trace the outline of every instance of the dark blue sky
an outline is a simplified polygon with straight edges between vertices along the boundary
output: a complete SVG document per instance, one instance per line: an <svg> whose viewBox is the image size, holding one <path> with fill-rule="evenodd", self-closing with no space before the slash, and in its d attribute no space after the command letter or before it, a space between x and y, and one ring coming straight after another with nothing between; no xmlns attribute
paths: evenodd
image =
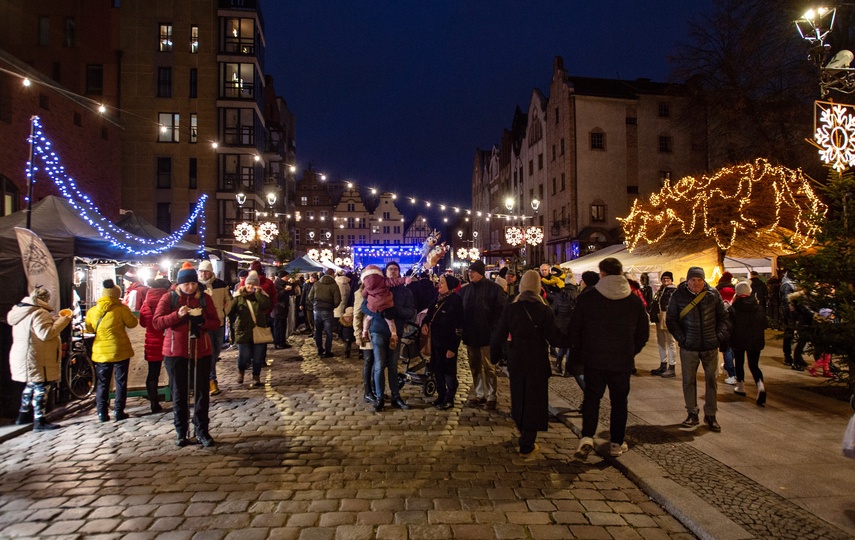
<svg viewBox="0 0 855 540"><path fill-rule="evenodd" d="M469 206L471 173L475 147L486 149L500 142L503 128L509 128L516 104L526 111L534 86L547 93L554 55L562 55L570 75L630 79L645 77L660 81L670 80L671 67L668 60L678 42L686 41L688 23L711 10L712 0L606 0L598 1L420 0L262 0L267 39L266 71L274 77L277 93L284 97L297 118L297 159L301 169L308 165L335 178L440 202Z"/></svg>

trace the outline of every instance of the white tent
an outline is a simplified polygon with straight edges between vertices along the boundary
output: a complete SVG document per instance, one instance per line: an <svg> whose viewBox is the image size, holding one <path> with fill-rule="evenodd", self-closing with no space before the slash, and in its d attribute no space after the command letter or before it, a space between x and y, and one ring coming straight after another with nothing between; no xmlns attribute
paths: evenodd
<svg viewBox="0 0 855 540"><path fill-rule="evenodd" d="M714 284L718 279L716 250L712 248L698 253L689 253L678 255L667 255L648 252L644 254L629 252L623 244L617 244L561 264L562 268L572 270L578 284L581 279L581 274L587 270L598 271L599 262L608 257L614 257L621 261L625 272L637 281L642 273L646 273L650 276L652 284L657 284L660 272L670 271L674 274L676 283L683 279L691 266L699 266L704 269L709 282ZM775 256L771 255L767 257L747 258L725 257L725 270L731 273L738 280L747 279L751 271L769 275L776 263Z"/></svg>

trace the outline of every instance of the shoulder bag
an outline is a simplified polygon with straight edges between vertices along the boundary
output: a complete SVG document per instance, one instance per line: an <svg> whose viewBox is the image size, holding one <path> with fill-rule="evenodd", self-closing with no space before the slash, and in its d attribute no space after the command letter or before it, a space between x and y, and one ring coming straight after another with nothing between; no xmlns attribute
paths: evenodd
<svg viewBox="0 0 855 540"><path fill-rule="evenodd" d="M252 331L253 344L265 344L274 342L271 329L268 327L262 327L258 325L251 301L247 300L247 304L254 324Z"/></svg>

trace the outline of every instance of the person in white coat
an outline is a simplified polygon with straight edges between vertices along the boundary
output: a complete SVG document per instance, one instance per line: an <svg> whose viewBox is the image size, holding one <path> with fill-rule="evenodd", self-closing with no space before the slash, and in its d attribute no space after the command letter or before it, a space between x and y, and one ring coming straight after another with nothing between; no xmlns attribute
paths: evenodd
<svg viewBox="0 0 855 540"><path fill-rule="evenodd" d="M29 296L25 297L11 309L7 316L7 321L13 328L13 343L9 355L12 380L27 383L22 393L18 419L15 424L21 425L29 423L32 414L34 424L33 431L43 431L57 429L59 425L47 422L44 418L47 395L50 384L60 379L62 346L60 334L72 319L71 313L55 318L51 315L50 292L42 287L36 287Z"/></svg>

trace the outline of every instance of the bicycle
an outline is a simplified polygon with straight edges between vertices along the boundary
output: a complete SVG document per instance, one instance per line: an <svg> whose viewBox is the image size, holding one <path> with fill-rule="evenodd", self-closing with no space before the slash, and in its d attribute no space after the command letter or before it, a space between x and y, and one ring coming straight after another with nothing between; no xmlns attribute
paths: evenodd
<svg viewBox="0 0 855 540"><path fill-rule="evenodd" d="M82 322L73 325L70 339L63 345L62 374L62 379L71 396L77 399L85 399L93 394L95 387L95 366L90 357L91 345L95 335L88 335L84 333L84 328Z"/></svg>

